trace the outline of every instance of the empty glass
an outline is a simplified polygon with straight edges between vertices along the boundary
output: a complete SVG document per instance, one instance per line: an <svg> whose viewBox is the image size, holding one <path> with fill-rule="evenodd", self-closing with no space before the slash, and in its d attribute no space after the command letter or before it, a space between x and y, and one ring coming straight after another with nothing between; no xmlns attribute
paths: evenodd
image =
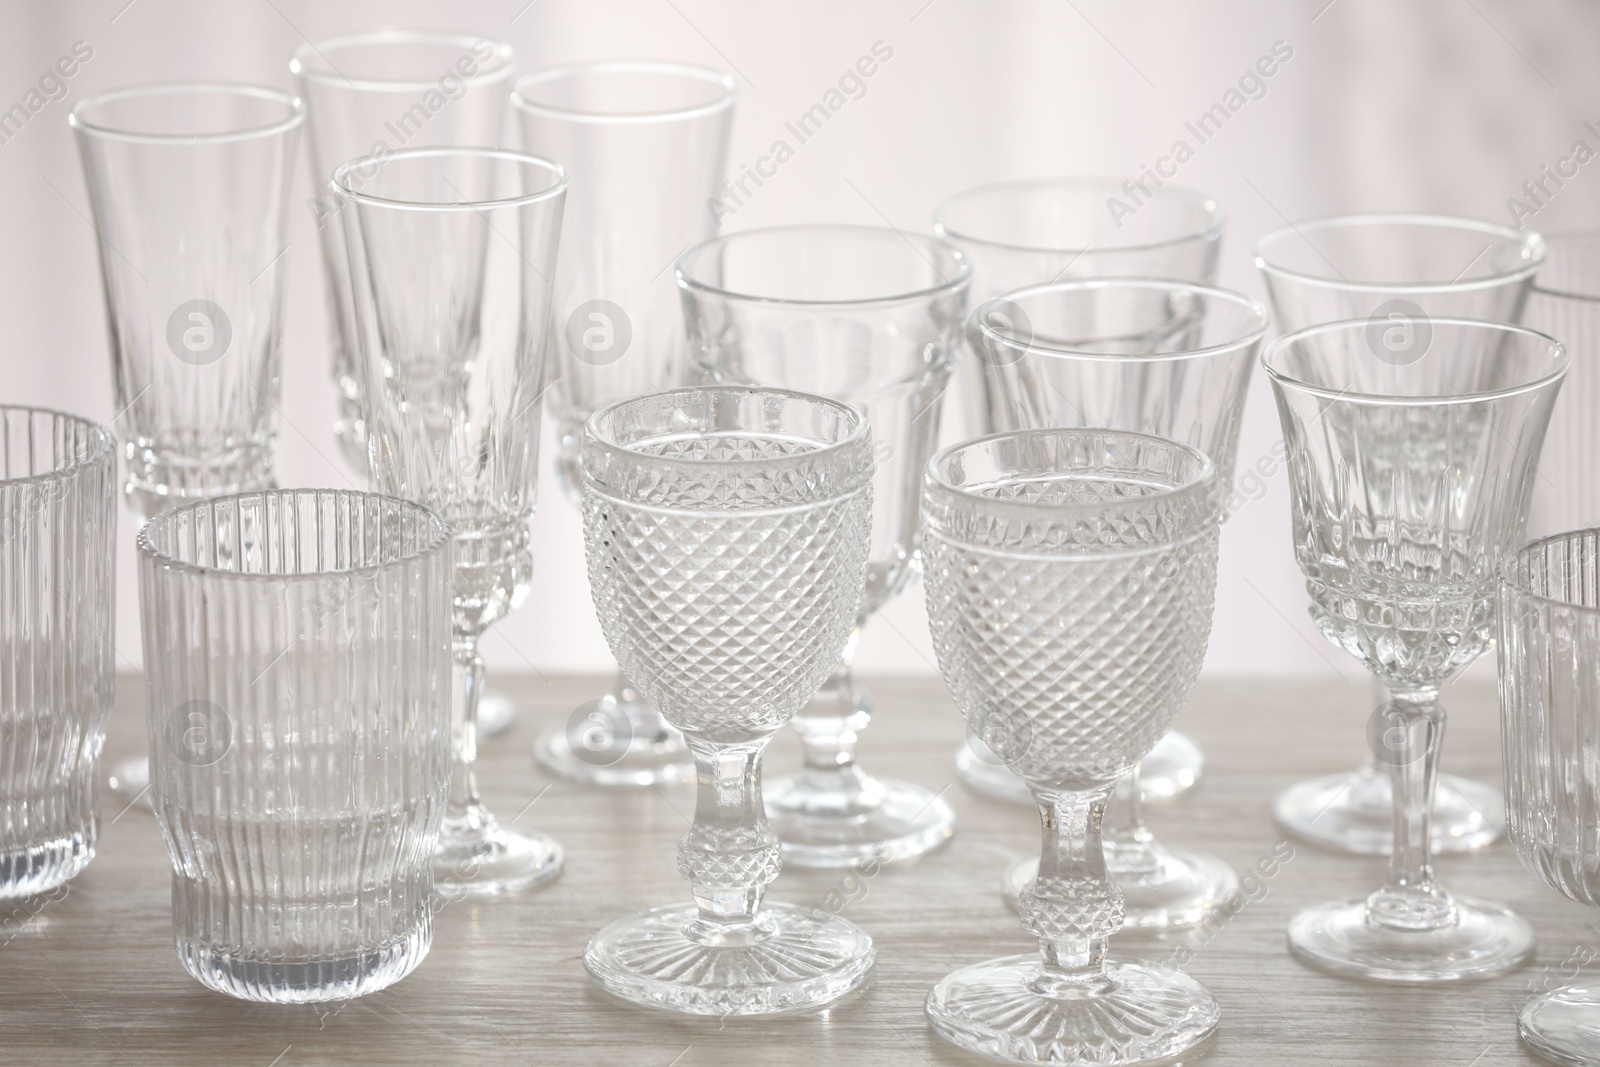
<svg viewBox="0 0 1600 1067"><path fill-rule="evenodd" d="M114 694L114 542L117 511L115 441L109 431L96 423L51 411L0 405L0 724L0 900L50 892L73 877L94 858L99 831L98 765Z"/></svg>
<svg viewBox="0 0 1600 1067"><path fill-rule="evenodd" d="M1211 1035L1219 1021L1218 1003L1201 984L1165 964L1106 959L1107 940L1122 926L1122 892L1107 874L1100 827L1114 783L1158 742L1188 698L1205 655L1214 604L1220 499L1214 466L1200 450L1155 436L1094 429L1051 429L1004 434L945 448L929 465L924 489L927 602L940 670L971 730L1003 732L1014 771L1030 784L1041 815L1043 846L1038 878L1021 894L1022 925L1039 941L1039 952L970 965L945 977L931 990L925 1009L937 1033L964 1049L1012 1062L1122 1064L1176 1057Z"/></svg>
<svg viewBox="0 0 1600 1067"><path fill-rule="evenodd" d="M678 263L692 362L708 382L802 389L847 402L867 415L876 450L875 510L867 590L856 629L833 676L793 720L802 742L804 768L767 784L767 812L789 861L801 866L847 867L905 859L941 846L953 834L954 812L940 796L919 785L868 775L856 761L856 742L872 714L872 699L850 670L860 629L875 612L912 582L919 571L919 477L937 442L940 406L964 314L969 265L959 251L937 239L884 229L841 226L796 226L742 232L713 239L685 253Z"/></svg>
<svg viewBox="0 0 1600 1067"><path fill-rule="evenodd" d="M694 824L679 846L678 871L693 888L694 904L655 909L611 923L592 938L583 957L591 976L615 996L653 1007L697 1015L762 1015L824 1005L865 982L874 960L872 940L851 923L784 904L763 904L763 894L780 870L780 843L764 817L759 764L766 744L834 670L855 623L866 581L872 498L872 442L865 418L845 404L805 394L741 388L682 389L621 401L596 413L586 425L582 456L585 540L591 589L606 639L623 670L684 735L696 762L698 786Z"/></svg>
<svg viewBox="0 0 1600 1067"><path fill-rule="evenodd" d="M1430 822L1445 717L1438 688L1492 645L1499 561L1520 542L1542 439L1568 360L1559 342L1508 324L1434 318L1426 342L1400 356L1373 324L1357 320L1314 327L1280 338L1262 356L1275 392L1286 444L1296 558L1305 576L1312 616L1327 638L1360 660L1390 691L1391 701L1374 714L1369 728L1391 776L1394 839L1388 883L1365 899L1322 904L1297 913L1288 928L1289 946L1302 960L1331 971L1380 981L1419 983L1482 977L1517 968L1531 956L1535 942L1531 925L1502 906L1450 895L1434 879Z"/></svg>
<svg viewBox="0 0 1600 1067"><path fill-rule="evenodd" d="M1012 292L982 305L969 320L969 350L977 354L997 429L1108 428L1159 434L1201 448L1217 468L1220 501L1231 489L1240 422L1255 359L1267 326L1267 312L1258 302L1232 292L1182 282L1130 279L1064 282ZM1143 822L1140 811L1139 767L1119 782L1107 810L1104 832L1107 870L1124 891L1124 928L1170 928L1196 925L1238 889L1237 876L1224 861L1205 853L1165 848ZM1038 868L1032 857L1009 868L1004 882L1008 901L1014 904ZM1000 746L985 748L1007 765L1013 754L1002 736Z"/></svg>
<svg viewBox="0 0 1600 1067"><path fill-rule="evenodd" d="M1600 530L1588 529L1554 535L1528 544L1504 563L1500 588L1499 659L1501 720L1508 834L1525 866L1547 885L1571 899L1591 906L1600 905L1600 790L1595 753L1600 745L1600 560ZM1522 1038L1542 1055L1560 1064L1594 1064L1600 1023L1600 990L1586 982L1540 995L1525 1006L1519 1019Z"/></svg>
<svg viewBox="0 0 1600 1067"><path fill-rule="evenodd" d="M597 408L626 397L687 384L682 310L670 265L683 250L715 233L716 219L709 209L723 181L736 95L734 78L716 71L667 63L607 62L546 70L520 79L512 98L520 121L524 149L564 163L572 174L555 286L551 404L560 446L558 473L569 498L578 503L582 489L577 467L583 423ZM589 718L539 736L534 754L542 767L567 779L600 785L641 786L693 778L693 763L682 739L626 678L620 676Z"/></svg>
<svg viewBox="0 0 1600 1067"><path fill-rule="evenodd" d="M282 489L178 506L152 519L139 534L141 612L154 806L173 868L172 914L177 953L188 972L205 986L242 999L285 1003L343 999L375 991L403 978L427 955L432 935L433 887L431 860L449 789L451 547L448 526L433 512L411 502L351 491Z"/></svg>
<svg viewBox="0 0 1600 1067"><path fill-rule="evenodd" d="M1265 280L1277 326L1282 334L1340 320L1368 321L1375 353L1400 364L1427 350L1435 335L1432 320L1453 317L1514 324L1520 321L1535 274L1545 261L1545 245L1539 235L1466 219L1411 215L1344 216L1303 222L1270 233L1256 242L1255 261ZM1285 831L1320 845L1365 854L1389 854L1393 843L1392 803L1386 757L1373 753L1355 773L1334 774L1298 783L1276 797L1273 816ZM1482 782L1446 775L1440 777L1431 827L1435 851L1468 851L1495 841L1504 817L1500 791Z"/></svg>
<svg viewBox="0 0 1600 1067"><path fill-rule="evenodd" d="M455 757L450 805L440 832L434 880L446 897L507 892L549 880L561 870L562 849L547 836L502 827L479 799L475 774L477 709L484 673L478 637L526 597L532 566L530 527L537 481L541 402L551 289L566 181L564 168L537 157L476 147L408 150L342 164L332 182L349 204L342 212L362 358L362 402L375 489L432 506L450 523L454 540Z"/></svg>
<svg viewBox="0 0 1600 1067"><path fill-rule="evenodd" d="M1553 414L1541 456L1540 475L1535 486L1528 527L1530 536L1600 525L1600 428L1593 414L1600 409L1600 372L1585 358L1577 358L1569 370ZM1549 255L1529 295L1522 324L1560 340L1570 353L1600 352L1600 232L1545 235Z"/></svg>
<svg viewBox="0 0 1600 1067"><path fill-rule="evenodd" d="M934 231L966 252L974 267L968 306L974 307L1010 291L1070 279L1121 277L1164 278L1209 285L1215 277L1225 216L1214 199L1199 191L1166 184L1152 193L1114 179L1073 177L1009 181L976 187L951 196L934 210ZM1141 761L1139 783L1144 801L1169 799L1194 785L1203 770L1203 755L1191 739L1173 730ZM966 436L973 437L1017 427L1009 412L1010 398L993 392L996 384L981 353L968 349L964 359L957 359L957 393L965 398ZM957 753L957 770L970 786L996 798L1032 805L1033 799L1025 783L978 737L969 737ZM1113 201L1133 207L1132 215L1110 210Z"/></svg>

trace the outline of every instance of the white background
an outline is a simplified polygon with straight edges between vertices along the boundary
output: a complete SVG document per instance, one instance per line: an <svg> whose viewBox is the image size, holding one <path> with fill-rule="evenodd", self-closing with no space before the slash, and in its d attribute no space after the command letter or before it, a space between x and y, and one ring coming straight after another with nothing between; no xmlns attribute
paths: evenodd
<svg viewBox="0 0 1600 1067"><path fill-rule="evenodd" d="M1347 211L1417 210L1508 221L1506 199L1567 151L1588 119L1600 120L1600 9L1580 2L1522 3L1500 0L1131 3L1108 0L804 0L484 0L446 3L309 0L0 1L0 109L11 106L78 39L95 49L62 100L50 104L0 150L0 401L54 406L105 421L114 415L94 232L66 116L73 100L115 86L165 80L246 80L290 89L287 57L304 40L380 26L457 29L512 43L522 71L603 58L669 58L727 69L740 83L730 164L752 161L878 40L893 48L893 59L723 227L727 230L798 221L841 221L925 231L935 202L972 184L1032 175L1138 175L1278 40L1294 48L1262 99L1250 102L1183 167L1178 181L1211 192L1228 211L1220 283L1263 298L1248 250L1255 237L1290 220ZM1209 670L1237 674L1296 674L1357 683L1362 672L1311 628L1290 546L1286 487L1280 471L1227 525ZM546 471L535 528L536 572L528 603L484 639L492 668L552 672L608 667L585 584L578 521ZM297 209L289 260L279 472L282 485L354 485L336 456L316 241L309 212ZM915 587L868 630L858 661L865 672L931 672L921 590ZM1546 232L1600 225L1600 163L1590 164L1530 222ZM117 637L124 668L139 661L131 520L121 514ZM1264 380L1253 384L1238 464L1243 472L1280 437ZM301 160L299 203L309 195L308 169Z"/></svg>

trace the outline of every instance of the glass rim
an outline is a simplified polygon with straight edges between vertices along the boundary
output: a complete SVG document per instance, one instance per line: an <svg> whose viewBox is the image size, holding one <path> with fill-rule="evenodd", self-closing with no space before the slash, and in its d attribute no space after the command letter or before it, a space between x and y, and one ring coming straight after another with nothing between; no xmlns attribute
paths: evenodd
<svg viewBox="0 0 1600 1067"><path fill-rule="evenodd" d="M216 144L274 137L297 128L305 122L307 111L304 101L298 96L264 86L248 83L202 82L169 82L131 86L111 90L81 99L70 109L68 116L69 126L83 134L128 143L181 145ZM93 108L125 99L145 97L198 95L201 94L246 97L281 104L289 110L286 118L273 122L203 134L171 134L137 133L90 120L86 116Z"/></svg>
<svg viewBox="0 0 1600 1067"><path fill-rule="evenodd" d="M890 305L928 299L961 291L971 282L972 261L959 247L937 236L907 233L887 227L823 223L819 224L791 224L759 228L718 235L689 247L679 255L674 264L674 270L679 286L688 291L740 302L811 308L858 308ZM784 233L824 234L899 238L926 262L931 262L922 252L929 249L953 255L958 268L956 277L910 291L850 299L812 300L745 293L708 283L691 276L685 269L689 259L717 245L726 245L742 239ZM922 249L917 248L915 241L924 242Z"/></svg>
<svg viewBox="0 0 1600 1067"><path fill-rule="evenodd" d="M1233 290L1176 280L1137 277L1073 279L1030 286L994 297L980 305L969 318L970 326L977 328L984 337L1020 353L1067 357L1096 362L1149 364L1202 359L1231 352L1259 343L1270 327L1270 316L1261 302ZM986 320L987 313L1002 303L1017 303L1016 298L1054 292L1085 291L1114 288L1142 289L1161 291L1189 291L1242 308L1255 319L1255 325L1241 337L1200 348L1169 353L1143 354L1105 352L1032 340L1024 342L993 330Z"/></svg>
<svg viewBox="0 0 1600 1067"><path fill-rule="evenodd" d="M136 548L142 560L148 560L168 569L214 580L282 584L321 580L331 577L373 574L436 554L453 542L453 532L447 520L435 509L420 502L385 494L353 489L298 487L252 490L189 501L165 508L143 523L136 536ZM292 495L298 497L305 494L356 497L395 505L401 510L413 511L424 519L432 520L432 534L404 555L388 561L338 569L323 569L293 573L258 573L210 567L180 559L155 547L151 540L151 530L161 521L170 523L182 514L223 503L237 504L247 499Z"/></svg>
<svg viewBox="0 0 1600 1067"><path fill-rule="evenodd" d="M1273 365L1273 357L1299 341L1325 333L1356 331L1365 331L1371 323L1369 319L1351 319L1313 325L1277 338L1266 347L1260 358L1262 368L1275 384L1321 398L1377 406L1407 407L1470 404L1499 400L1535 391L1563 378L1570 366L1570 354L1565 345L1549 335L1523 326L1479 320L1444 317L1428 318L1430 324L1492 331L1538 339L1555 348L1559 355L1556 368L1528 381L1498 389L1464 393L1409 396L1367 393L1335 389L1305 381Z"/></svg>
<svg viewBox="0 0 1600 1067"><path fill-rule="evenodd" d="M1553 544L1592 534L1600 539L1600 528L1587 527L1549 534L1529 540L1505 555L1500 564L1499 575L1501 581L1522 596L1538 601L1543 604L1574 612L1600 617L1600 605L1586 605L1535 590L1529 581L1524 580L1518 573L1523 561Z"/></svg>
<svg viewBox="0 0 1600 1067"><path fill-rule="evenodd" d="M491 84L507 77L515 71L515 51L510 44L484 36L458 31L386 28L304 42L296 48L290 59L289 70L294 76L364 92L421 92L437 87L440 75L429 78L383 79L379 78L350 78L339 72L324 51L383 44L421 44L462 45L469 53L473 44L482 41L490 45L496 58L502 61L493 70L469 76L454 72L465 86L472 87ZM318 69L310 62L311 56L320 56L330 69Z"/></svg>
<svg viewBox="0 0 1600 1067"><path fill-rule="evenodd" d="M932 217L935 232L940 236L992 248L1033 253L1086 254L1093 252L1110 252L1119 253L1154 250L1198 241L1220 239L1227 215L1213 196L1188 186L1165 184L1160 189L1197 203L1207 216L1206 224L1183 234L1166 239L1129 244L1091 245L1076 247L1033 245L991 239L951 229L944 219L946 212L959 202L1004 190L1059 186L1122 190L1122 182L1110 177L1085 177L1060 176L1000 181L971 187L948 196L935 206Z"/></svg>
<svg viewBox="0 0 1600 1067"><path fill-rule="evenodd" d="M954 483L948 476L947 468L958 454L1006 440L1085 437L1091 436L1120 438L1133 441L1150 442L1185 453L1199 460L1199 465L1192 476L1179 484L1160 488L1138 499L1154 502L1202 493L1210 496L1217 479L1217 467L1205 451L1175 439L1154 434L1101 427L1045 427L1002 432L956 442L939 449L929 460L924 474L925 484L966 501L980 502L987 508L1017 509L1021 513L1043 516L1051 513L1064 515L1085 514L1106 509L1106 502L1058 503L986 496ZM1156 546L1136 546L1136 552Z"/></svg>
<svg viewBox="0 0 1600 1067"><path fill-rule="evenodd" d="M610 60L554 67L526 74L516 81L510 99L514 109L543 117L573 122L609 125L638 125L684 121L719 113L733 106L738 96L737 81L733 76L710 68L664 61L646 60ZM688 107L655 111L598 111L559 107L528 100L525 89L587 74L636 73L669 75L719 86L724 90L720 96L708 102Z"/></svg>
<svg viewBox="0 0 1600 1067"><path fill-rule="evenodd" d="M1550 252L1556 245L1588 241L1594 242L1600 247L1600 229L1587 229L1550 233L1540 232L1547 250L1546 267L1550 262ZM1600 284L1596 284L1596 291L1587 293L1560 288L1543 283L1537 276L1533 282L1532 291L1541 295L1583 302L1600 302Z"/></svg>
<svg viewBox="0 0 1600 1067"><path fill-rule="evenodd" d="M1546 263L1547 251L1540 233L1519 231L1501 225L1463 217L1415 213L1333 215L1273 229L1258 238L1251 249L1255 265L1262 274L1313 285L1323 289L1351 292L1406 293L1445 293L1464 292L1510 284L1534 275ZM1270 244L1289 236L1304 237L1305 232L1370 226L1374 224L1420 226L1490 235L1521 244L1535 253L1530 260L1515 268L1467 281L1421 282L1352 282L1345 279L1291 270L1269 262L1264 249Z"/></svg>
<svg viewBox="0 0 1600 1067"><path fill-rule="evenodd" d="M110 455L114 469L117 438L108 427L94 420L57 409L22 404L0 404L0 417L13 413L25 413L31 416L43 415L72 422L89 429L95 437L94 448L81 458L53 466L50 470L12 478L0 478L0 489L64 480L102 462Z"/></svg>
<svg viewBox="0 0 1600 1067"><path fill-rule="evenodd" d="M369 156L362 156L345 162L335 168L329 180L339 194L357 203L402 210L442 212L473 211L532 205L564 194L569 184L569 173L563 165L542 157L506 149L470 147L435 147L398 150L376 160ZM464 200L448 203L402 200L362 192L342 180L356 170L368 167L381 167L396 161L446 157L478 157L511 161L549 173L554 179L550 186L532 193L490 200Z"/></svg>

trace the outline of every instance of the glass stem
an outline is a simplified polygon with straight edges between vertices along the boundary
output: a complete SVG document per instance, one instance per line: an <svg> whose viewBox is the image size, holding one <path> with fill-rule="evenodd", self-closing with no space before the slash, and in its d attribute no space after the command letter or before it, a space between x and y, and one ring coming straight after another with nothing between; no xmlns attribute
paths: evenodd
<svg viewBox="0 0 1600 1067"><path fill-rule="evenodd" d="M1046 996L1066 997L1105 992L1112 984L1104 969L1106 942L1123 924L1123 895L1108 875L1102 844L1102 825L1112 783L1085 791L1032 789L1041 814L1042 844L1038 877L1022 893L1018 907L1025 927L1038 938L1044 965L1033 984L1034 991Z"/></svg>
<svg viewBox="0 0 1600 1067"><path fill-rule="evenodd" d="M685 736L698 775L694 824L679 846L678 861L679 874L690 883L699 911L699 921L690 936L721 937L753 927L766 887L778 876L781 860L780 842L767 823L760 785L760 758L771 736L733 743L711 741L701 736Z"/></svg>
<svg viewBox="0 0 1600 1067"><path fill-rule="evenodd" d="M1104 840L1118 879L1126 883L1153 878L1159 871L1162 862L1156 852L1154 835L1143 822L1139 768L1137 764L1132 771L1118 779L1107 807L1104 823Z"/></svg>
<svg viewBox="0 0 1600 1067"><path fill-rule="evenodd" d="M871 707L865 692L856 685L852 671L853 658L860 638L862 625L858 622L844 648L839 665L818 693L791 721L801 738L804 765L809 771L848 774L855 771L858 734L870 721Z"/></svg>
<svg viewBox="0 0 1600 1067"><path fill-rule="evenodd" d="M458 633L453 644L454 658L453 678L455 685L452 721L452 759L450 797L445 819L452 821L479 822L485 815L479 797L475 768L476 752L477 717L484 679L484 666L476 635L464 637Z"/></svg>
<svg viewBox="0 0 1600 1067"><path fill-rule="evenodd" d="M631 681L619 670L616 675L612 694L632 727L631 746L636 748L655 746L668 743L672 737L669 724L656 708L636 689Z"/></svg>
<svg viewBox="0 0 1600 1067"><path fill-rule="evenodd" d="M1369 920L1394 929L1419 930L1436 929L1454 922L1455 912L1449 896L1435 883L1431 852L1431 818L1445 714L1438 702L1438 687L1427 687L1407 690L1396 689L1382 712L1385 722L1387 760L1394 802L1394 834L1388 883L1368 899Z"/></svg>

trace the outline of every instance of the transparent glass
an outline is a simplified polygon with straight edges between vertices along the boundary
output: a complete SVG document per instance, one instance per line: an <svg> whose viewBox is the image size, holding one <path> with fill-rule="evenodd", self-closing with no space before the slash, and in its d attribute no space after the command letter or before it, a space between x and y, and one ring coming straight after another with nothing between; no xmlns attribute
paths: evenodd
<svg viewBox="0 0 1600 1067"><path fill-rule="evenodd" d="M551 69L521 78L512 97L526 150L563 162L572 173L555 284L550 401L560 447L557 470L568 499L580 504L579 454L584 421L596 410L619 399L687 384L683 316L671 266L681 251L715 233L717 219L711 210L723 181L737 90L733 78L717 71L665 63L609 62ZM681 737L624 676L620 676L589 718L576 717L569 728L544 732L534 744L540 766L561 777L590 784L639 787L694 778L694 765Z"/></svg>
<svg viewBox="0 0 1600 1067"><path fill-rule="evenodd" d="M1168 965L1106 958L1107 940L1122 927L1123 893L1107 872L1101 825L1114 783L1158 742L1190 695L1206 651L1214 603L1220 498L1215 468L1200 450L1164 438L1097 429L1047 429L999 435L943 449L930 464L924 490L927 603L940 670L971 730L1003 733L1014 771L1030 784L1042 819L1042 852L1038 877L1021 894L1021 919L1040 951L967 966L940 980L925 1005L935 1031L958 1047L1011 1062L1125 1064L1175 1058L1206 1040L1219 1023L1218 1003L1200 983Z"/></svg>
<svg viewBox="0 0 1600 1067"><path fill-rule="evenodd" d="M273 490L178 506L152 519L139 534L140 593L154 807L173 870L172 911L177 954L189 974L208 987L244 1000L296 1003L349 998L384 988L412 971L429 951L434 901L431 859L449 789L451 547L448 528L436 513L410 502L348 490Z"/></svg>
<svg viewBox="0 0 1600 1067"><path fill-rule="evenodd" d="M1533 541L1505 561L1501 575L1498 658L1507 831L1524 865L1545 884L1578 903L1600 906L1600 779L1596 752L1600 745L1600 556L1600 530L1586 528ZM1586 982L1540 995L1523 1007L1519 1027L1523 1039L1543 1056L1560 1064L1582 1065L1595 1062L1595 1034L1600 1031L1600 991Z"/></svg>
<svg viewBox="0 0 1600 1067"><path fill-rule="evenodd" d="M1265 280L1277 327L1282 334L1340 320L1364 320L1382 359L1402 364L1430 347L1433 319L1453 317L1514 324L1520 322L1534 278L1547 257L1541 237L1469 219L1412 215L1369 215L1327 218L1294 224L1263 236L1255 245L1255 261ZM1322 846L1362 854L1389 855L1393 845L1392 801L1386 754L1374 751L1355 773L1340 773L1297 783L1274 799L1274 818L1285 831ZM1499 790L1474 780L1441 774L1430 827L1435 851L1471 851L1498 840L1505 815Z"/></svg>
<svg viewBox="0 0 1600 1067"><path fill-rule="evenodd" d="M537 483L541 404L551 288L566 180L563 167L536 157L486 148L412 149L340 165L332 182L349 204L342 212L363 361L362 409L376 490L432 506L450 523L454 538L455 734L451 797L439 838L434 881L445 897L509 892L547 881L561 870L561 847L545 835L503 828L479 798L475 775L477 710L485 673L478 646L482 632L525 599L532 567L530 525Z"/></svg>
<svg viewBox="0 0 1600 1067"><path fill-rule="evenodd" d="M1263 306L1237 293L1182 282L1128 279L1066 282L1020 290L984 303L969 320L969 351L976 352L988 395L997 400L993 416L998 429L1105 428L1145 432L1173 438L1203 450L1217 467L1220 505L1232 484L1240 421L1254 364L1268 321ZM1238 890L1237 876L1225 862L1209 854L1165 847L1142 821L1139 767L1116 786L1103 824L1107 869L1124 891L1124 928L1176 928L1197 925ZM1030 857L1008 869L1003 884L1008 901L1015 905L1039 864ZM999 735L985 748L1007 766L1014 756L1011 740Z"/></svg>
<svg viewBox="0 0 1600 1067"><path fill-rule="evenodd" d="M624 672L684 735L696 762L698 789L693 827L680 844L677 869L692 888L694 904L655 909L611 923L590 940L584 963L597 982L619 998L697 1016L761 1015L805 1010L831 1002L865 982L875 959L871 938L843 918L762 900L781 865L781 849L764 813L759 765L765 745L833 672L853 629L865 590L872 509L872 440L863 415L844 404L807 394L733 387L667 391L619 402L596 413L586 425L582 457L585 540L591 590L606 638Z"/></svg>
<svg viewBox="0 0 1600 1067"><path fill-rule="evenodd" d="M335 166L359 158L379 159L399 149L450 146L498 147L504 128L507 92L516 64L511 46L468 34L390 29L304 42L294 53L288 66L308 107L309 158L312 194L305 204L315 223L322 252L332 376L338 390L340 412L333 428L344 456L357 472L366 473L368 461L361 411L359 342L339 210L344 202L328 183Z"/></svg>
<svg viewBox="0 0 1600 1067"><path fill-rule="evenodd" d="M953 833L954 811L935 791L910 783L872 776L856 762L856 744L872 713L871 695L852 675L851 665L860 628L888 601L914 581L919 569L919 478L937 443L941 402L963 318L970 267L961 252L937 239L873 227L797 226L743 232L714 239L685 253L678 264L693 368L705 381L808 390L849 403L868 416L878 466L867 591L854 634L828 683L793 719L803 749L803 770L768 783L765 804L788 861L807 867L851 867L906 859L942 846Z"/></svg>
<svg viewBox="0 0 1600 1067"><path fill-rule="evenodd" d="M1270 345L1262 359L1273 386L1285 438L1296 558L1306 579L1311 615L1328 639L1361 661L1390 692L1390 700L1371 720L1392 783L1394 840L1387 884L1364 899L1318 905L1296 914L1288 930L1290 949L1315 967L1387 983L1425 983L1484 977L1515 969L1532 956L1532 926L1503 906L1453 896L1434 878L1430 826L1445 716L1437 698L1440 686L1493 645L1498 561L1521 541L1541 441L1569 359L1559 342L1519 327L1458 319L1432 319L1428 345L1400 361L1362 321L1334 323L1289 334Z"/></svg>
<svg viewBox="0 0 1600 1067"><path fill-rule="evenodd" d="M46 893L70 880L94 858L99 831L98 766L114 694L114 626L116 494L115 440L106 428L85 420L45 410L0 405L0 900Z"/></svg>
<svg viewBox="0 0 1600 1067"><path fill-rule="evenodd" d="M1600 371L1583 359L1576 359L1569 371L1553 414L1541 458L1541 472L1534 491L1528 527L1530 537L1600 525L1600 431L1593 414L1600 409ZM1549 255L1530 292L1522 323L1558 339L1573 353L1600 352L1600 231L1545 235Z"/></svg>
<svg viewBox="0 0 1600 1067"><path fill-rule="evenodd" d="M1122 277L1162 278L1211 285L1217 268L1225 216L1214 199L1202 192L1173 185L1139 186L1121 179L1058 177L994 183L963 191L942 202L934 211L934 230L966 253L974 267L968 306L974 307L1010 291L1071 279ZM1191 739L1173 730L1141 761L1139 783L1143 802L1172 799L1197 783L1203 770L1203 754ZM964 398L965 436L974 437L1011 428L1005 398L996 394L981 353L968 349L956 361L956 394ZM989 796L1031 806L1034 799L1025 785L980 738L968 737L956 754L957 771L967 784ZM1112 202L1129 206L1131 214L1110 210Z"/></svg>

